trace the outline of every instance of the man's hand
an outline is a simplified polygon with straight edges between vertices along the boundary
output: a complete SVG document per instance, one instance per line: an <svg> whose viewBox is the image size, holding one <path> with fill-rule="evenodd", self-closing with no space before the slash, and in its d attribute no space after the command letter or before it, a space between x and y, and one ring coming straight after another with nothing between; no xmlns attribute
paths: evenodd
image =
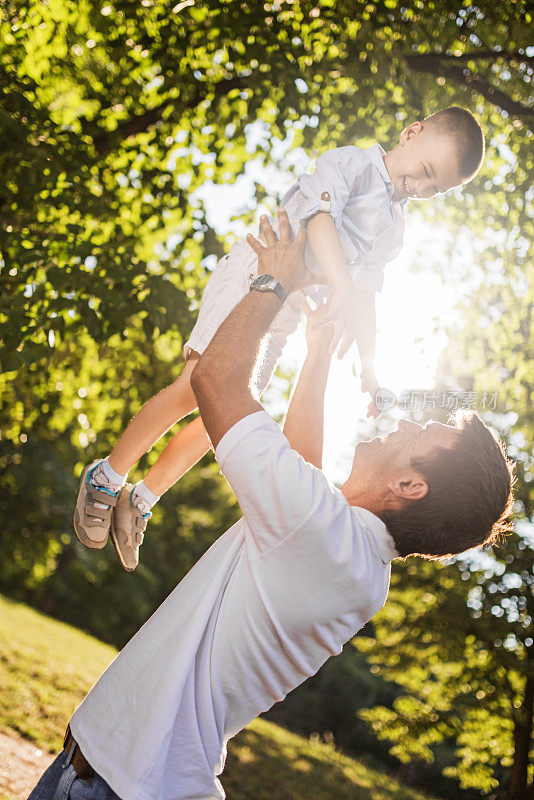
<svg viewBox="0 0 534 800"><path fill-rule="evenodd" d="M320 316L324 309L328 309L330 302L330 297L314 310L312 310L306 301L302 307L306 315L306 337L308 353L313 352L318 352L330 355L329 348L333 331L333 323L315 325L316 321L320 323Z"/></svg>
<svg viewBox="0 0 534 800"><path fill-rule="evenodd" d="M356 338L358 331L359 316L358 311L359 296L358 291L350 279L341 286L334 286L328 307L320 310L314 325L330 325L331 334L330 353L333 354L340 343L338 354L339 359L343 358Z"/></svg>
<svg viewBox="0 0 534 800"><path fill-rule="evenodd" d="M286 210L281 207L278 211L280 237L279 241L266 216L262 215L260 221L267 246L262 245L260 241L250 234L246 237L249 244L258 256L258 274L267 273L276 278L288 294L309 285L327 282L325 277L312 272L306 268L304 258L306 243L306 228L300 228L296 240L291 243L290 226Z"/></svg>

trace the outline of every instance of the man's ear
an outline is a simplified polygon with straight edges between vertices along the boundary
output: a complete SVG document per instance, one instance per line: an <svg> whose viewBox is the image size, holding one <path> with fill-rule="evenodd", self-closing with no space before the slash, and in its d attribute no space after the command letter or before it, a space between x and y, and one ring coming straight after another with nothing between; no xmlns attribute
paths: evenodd
<svg viewBox="0 0 534 800"><path fill-rule="evenodd" d="M423 124L419 121L414 121L403 130L400 137L400 144L403 145L410 141L414 138L420 134L423 129Z"/></svg>
<svg viewBox="0 0 534 800"><path fill-rule="evenodd" d="M425 497L428 492L428 485L422 476L417 473L411 473L413 474L391 480L388 484L388 487L393 494L400 499L409 500L419 500Z"/></svg>

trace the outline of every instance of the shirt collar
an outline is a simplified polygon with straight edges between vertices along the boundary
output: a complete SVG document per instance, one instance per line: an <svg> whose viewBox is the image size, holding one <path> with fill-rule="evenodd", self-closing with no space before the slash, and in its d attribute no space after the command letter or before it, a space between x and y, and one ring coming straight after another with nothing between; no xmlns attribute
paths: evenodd
<svg viewBox="0 0 534 800"><path fill-rule="evenodd" d="M359 507L352 507L353 512L357 514L360 523L362 523L369 533L383 562L388 563L399 556L393 538L388 531L384 522L378 517L367 509Z"/></svg>
<svg viewBox="0 0 534 800"><path fill-rule="evenodd" d="M384 158L386 152L381 145L377 143L371 147L364 150L372 162L377 168L385 182L389 197L392 202L399 202L402 207L407 203L407 198L397 201L393 201L394 187L384 162Z"/></svg>

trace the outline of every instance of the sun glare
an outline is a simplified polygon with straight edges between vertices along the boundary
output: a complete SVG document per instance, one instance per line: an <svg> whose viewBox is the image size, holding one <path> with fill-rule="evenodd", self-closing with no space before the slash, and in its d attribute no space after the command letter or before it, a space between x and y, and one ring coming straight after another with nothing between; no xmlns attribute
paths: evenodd
<svg viewBox="0 0 534 800"><path fill-rule="evenodd" d="M452 287L445 288L440 278L433 273L413 274L409 268L413 255L410 226L408 222L406 247L396 260L386 266L386 274L383 291L377 297L377 348L376 373L381 386L387 389L400 400L401 394L413 390L432 390L435 385L435 376L438 359L445 342L443 327L452 317L455 295ZM362 395L359 375L360 369L357 347L353 345L344 360L333 359L325 400L324 469L333 480L340 483L346 476L351 466L355 442L359 439L366 439L395 426L398 418L411 416L409 412L396 405L384 412L377 421L366 418L369 395ZM299 328L289 339L279 366L284 373L299 370L306 354L304 321ZM266 407L272 414L282 414L285 404L281 391L283 384L275 379L271 388L263 395ZM417 220L418 245L422 236L434 243L434 253L428 248L428 263L432 264L433 255L437 260L443 251L433 229Z"/></svg>

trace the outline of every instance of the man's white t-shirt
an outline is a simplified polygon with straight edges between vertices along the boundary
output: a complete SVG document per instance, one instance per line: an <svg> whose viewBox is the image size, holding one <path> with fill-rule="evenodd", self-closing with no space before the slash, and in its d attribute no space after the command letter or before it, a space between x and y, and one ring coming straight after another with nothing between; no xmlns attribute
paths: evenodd
<svg viewBox="0 0 534 800"><path fill-rule="evenodd" d="M74 714L70 726L87 760L123 800L219 800L226 795L217 777L223 770L228 739L315 672L383 606L388 592L391 560L398 554L383 522L366 509L352 507L320 470L303 461L266 411L258 411L238 421L223 437L214 453L243 510L243 517L215 542L106 670Z"/></svg>

